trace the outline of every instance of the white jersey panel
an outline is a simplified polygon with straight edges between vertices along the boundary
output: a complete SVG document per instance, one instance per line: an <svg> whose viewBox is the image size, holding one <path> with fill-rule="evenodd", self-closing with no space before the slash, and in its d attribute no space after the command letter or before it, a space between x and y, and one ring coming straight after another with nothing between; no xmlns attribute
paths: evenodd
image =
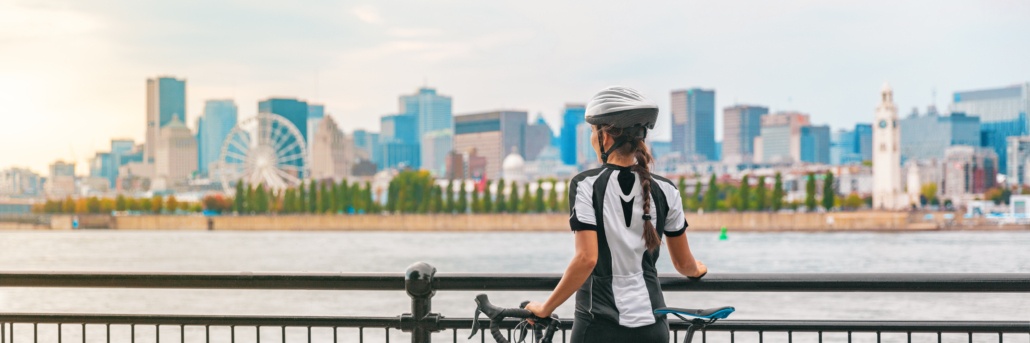
<svg viewBox="0 0 1030 343"><path fill-rule="evenodd" d="M619 315L619 324L628 327L636 327L653 324L655 322L651 307L648 293L643 277L642 259L646 249L643 233L643 204L639 176L634 173L634 184L629 194L624 194L617 180L619 175L624 171L616 170L611 173L603 201L604 229L611 255L612 271L612 287ZM627 227L622 202L633 203L629 226ZM656 216L654 206L652 206L652 217Z"/></svg>

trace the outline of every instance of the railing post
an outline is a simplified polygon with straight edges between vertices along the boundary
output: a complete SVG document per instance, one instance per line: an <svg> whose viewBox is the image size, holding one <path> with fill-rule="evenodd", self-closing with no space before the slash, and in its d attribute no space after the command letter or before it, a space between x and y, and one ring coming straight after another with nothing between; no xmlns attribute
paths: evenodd
<svg viewBox="0 0 1030 343"><path fill-rule="evenodd" d="M405 290L411 299L411 313L401 315L401 327L404 332L411 332L412 343L431 343L431 333L439 330L439 314L431 313L431 299L435 294L433 279L436 272L436 268L424 262L418 262L408 267L405 276Z"/></svg>

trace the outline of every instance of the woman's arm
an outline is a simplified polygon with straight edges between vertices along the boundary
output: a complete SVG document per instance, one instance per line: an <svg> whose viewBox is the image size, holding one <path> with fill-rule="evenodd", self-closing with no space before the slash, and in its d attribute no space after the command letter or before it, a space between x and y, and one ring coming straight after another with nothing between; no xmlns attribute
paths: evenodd
<svg viewBox="0 0 1030 343"><path fill-rule="evenodd" d="M525 308L541 318L549 317L553 311L570 297L581 287L591 274L598 258L597 243L597 231L582 230L575 233L575 255L567 268L560 281L548 299L543 304L534 302L529 303Z"/></svg>
<svg viewBox="0 0 1030 343"><path fill-rule="evenodd" d="M684 276L691 277L699 277L707 273L707 267L693 256L690 250L686 234L682 234L674 237L667 237L667 244L669 249L672 262L676 270Z"/></svg>

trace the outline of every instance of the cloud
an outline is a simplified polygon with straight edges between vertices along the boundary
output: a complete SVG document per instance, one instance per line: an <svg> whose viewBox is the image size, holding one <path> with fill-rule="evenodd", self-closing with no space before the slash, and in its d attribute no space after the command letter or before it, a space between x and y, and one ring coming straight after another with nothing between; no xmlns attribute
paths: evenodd
<svg viewBox="0 0 1030 343"><path fill-rule="evenodd" d="M381 23L382 19L377 10L373 6L369 5L360 5L352 8L351 13L360 20L366 23L372 24L376 24Z"/></svg>

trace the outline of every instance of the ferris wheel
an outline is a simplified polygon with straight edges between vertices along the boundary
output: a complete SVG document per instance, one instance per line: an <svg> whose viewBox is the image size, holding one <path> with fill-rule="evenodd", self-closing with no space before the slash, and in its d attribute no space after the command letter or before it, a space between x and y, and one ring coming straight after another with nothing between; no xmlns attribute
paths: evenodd
<svg viewBox="0 0 1030 343"><path fill-rule="evenodd" d="M267 188L279 190L300 185L304 177L308 176L308 165L307 149L302 135L296 126L280 115L268 113L261 113L256 116L242 121L232 129L223 144L218 164L215 168L221 180L224 191L228 193L233 192L238 181L248 184L264 184Z"/></svg>

